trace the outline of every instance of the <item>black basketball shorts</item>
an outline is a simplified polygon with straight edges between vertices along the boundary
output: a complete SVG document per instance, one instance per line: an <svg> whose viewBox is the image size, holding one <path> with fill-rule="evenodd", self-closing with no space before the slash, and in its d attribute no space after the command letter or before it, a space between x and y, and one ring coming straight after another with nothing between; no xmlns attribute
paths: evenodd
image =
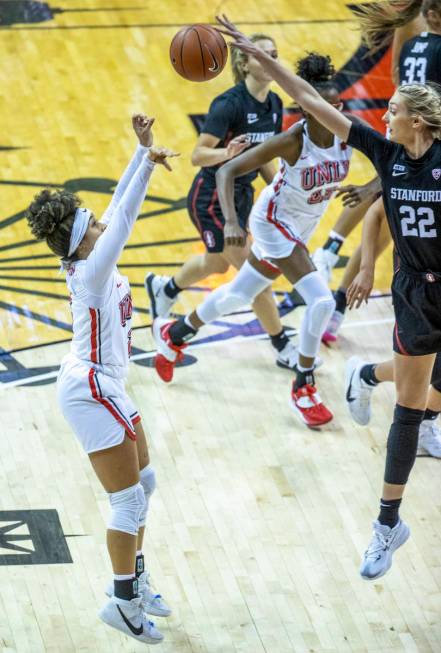
<svg viewBox="0 0 441 653"><path fill-rule="evenodd" d="M431 273L416 273L412 274L401 269L395 273L392 285L392 295L396 322L393 337L393 350L399 354L415 356L441 352L441 278Z"/></svg>
<svg viewBox="0 0 441 653"><path fill-rule="evenodd" d="M213 253L223 252L224 247L224 237L223 232L225 222L218 199L216 188L212 181L206 178L202 174L198 174L194 180L187 199L187 207L190 218L199 232L208 252ZM235 186L235 205L239 223L242 229L247 230L248 218L253 205L254 191L252 185L243 185Z"/></svg>

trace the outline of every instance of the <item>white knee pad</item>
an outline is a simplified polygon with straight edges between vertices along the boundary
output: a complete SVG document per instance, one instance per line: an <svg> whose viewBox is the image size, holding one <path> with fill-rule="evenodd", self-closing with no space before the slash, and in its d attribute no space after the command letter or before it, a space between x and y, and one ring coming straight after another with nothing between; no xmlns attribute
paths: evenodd
<svg viewBox="0 0 441 653"><path fill-rule="evenodd" d="M295 285L296 289L303 298L306 304L306 311L300 328L299 349L299 353L308 357L316 357L319 348L321 337L335 308L335 301L330 290L321 276L316 270L305 276Z"/></svg>
<svg viewBox="0 0 441 653"><path fill-rule="evenodd" d="M145 526L146 520L149 504L149 500L154 491L156 487L156 478L154 468L150 465L148 465L140 471L140 483L143 489L145 498L145 506L141 512L139 522L139 526L141 527Z"/></svg>
<svg viewBox="0 0 441 653"><path fill-rule="evenodd" d="M132 535L137 535L139 527L140 516L145 507L146 501L144 490L141 484L137 484L120 491L109 494L109 498L111 507L111 514L108 523L108 529L120 531L128 533Z"/></svg>
<svg viewBox="0 0 441 653"><path fill-rule="evenodd" d="M266 277L252 267L247 260L242 266L236 276L231 282L220 287L212 292L196 310L198 317L206 324L213 321L221 316L235 311L253 302L256 296L271 284L271 280Z"/></svg>

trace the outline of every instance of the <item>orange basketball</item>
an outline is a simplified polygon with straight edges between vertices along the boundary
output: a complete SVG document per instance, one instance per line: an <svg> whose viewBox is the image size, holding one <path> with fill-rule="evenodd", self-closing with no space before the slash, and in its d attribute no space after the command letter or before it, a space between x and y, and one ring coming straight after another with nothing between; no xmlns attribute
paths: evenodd
<svg viewBox="0 0 441 653"><path fill-rule="evenodd" d="M217 76L224 68L228 55L227 45L222 35L209 25L196 24L191 26L182 28L174 37L170 46L170 60L176 72L187 80L201 82L209 80Z"/></svg>

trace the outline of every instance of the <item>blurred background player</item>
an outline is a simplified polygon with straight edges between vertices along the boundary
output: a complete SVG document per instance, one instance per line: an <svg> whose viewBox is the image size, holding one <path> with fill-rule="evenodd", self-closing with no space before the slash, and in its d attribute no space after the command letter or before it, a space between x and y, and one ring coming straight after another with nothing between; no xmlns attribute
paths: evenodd
<svg viewBox="0 0 441 653"><path fill-rule="evenodd" d="M231 50L232 69L235 85L214 99L211 104L191 159L193 165L201 167L192 184L187 200L188 213L203 241L207 251L201 255L195 255L188 259L173 277L161 276L150 273L146 276L145 283L149 297L152 317L166 317L181 291L215 273L220 274L227 272L231 265L238 270L246 260L250 250L249 239L243 248L233 247L225 243L224 231L225 221L218 198L215 175L221 165L238 155L246 148L251 148L281 132L283 108L282 101L270 88L272 79L262 68L254 57L249 57L236 48ZM292 369L295 364L295 349L282 327L278 310L270 285L255 298L252 307L264 330L269 334L278 365ZM271 182L277 170L271 161L235 180L235 206L241 228L246 231L254 195L252 183L259 173L267 184ZM278 56L275 41L266 34L257 33L249 36L253 42L274 58Z"/></svg>
<svg viewBox="0 0 441 653"><path fill-rule="evenodd" d="M98 478L108 494L111 510L107 533L107 544L115 578L105 592L111 597L98 614L104 622L143 643L156 644L164 637L144 613L167 617L171 611L160 596L151 591L142 553L142 547L149 500L155 488L155 472L149 461L149 453L140 415L125 390L131 344L132 299L128 279L119 274L116 264L131 233L143 201L155 162L170 168L166 158L175 154L164 148L151 147L153 139L151 129L154 120L138 114L131 121L139 142L136 151L117 187L111 202L100 223L91 211L80 207L80 199L70 192L45 190L36 196L28 211L27 220L36 239L45 239L50 249L61 258L71 299L73 334L70 353L63 358L57 383L58 402L62 412L87 454Z"/></svg>

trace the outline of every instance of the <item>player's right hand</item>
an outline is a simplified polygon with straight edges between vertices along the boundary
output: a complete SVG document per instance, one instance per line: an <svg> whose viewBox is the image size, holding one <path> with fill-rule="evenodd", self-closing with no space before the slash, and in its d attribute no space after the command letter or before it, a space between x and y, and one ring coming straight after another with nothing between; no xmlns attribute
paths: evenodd
<svg viewBox="0 0 441 653"><path fill-rule="evenodd" d="M359 271L347 290L346 295L346 299L348 308L351 309L354 307L358 309L364 300L367 303L373 287L374 279L374 271L364 269Z"/></svg>
<svg viewBox="0 0 441 653"><path fill-rule="evenodd" d="M224 240L225 246L244 247L246 242L247 236L246 232L237 224L231 224L227 222L224 227Z"/></svg>
<svg viewBox="0 0 441 653"><path fill-rule="evenodd" d="M149 118L144 114L134 114L132 117L132 125L135 132L141 145L145 147L150 147L153 142L153 138L152 127L155 121L155 118Z"/></svg>
<svg viewBox="0 0 441 653"><path fill-rule="evenodd" d="M249 138L247 134L243 134L236 137L231 140L228 144L226 148L227 159L232 159L243 151L248 147L249 147L251 143Z"/></svg>
<svg viewBox="0 0 441 653"><path fill-rule="evenodd" d="M180 156L180 153L177 153L167 148L156 146L150 148L148 155L148 158L157 164L163 165L167 170L172 171L172 169L167 159Z"/></svg>

